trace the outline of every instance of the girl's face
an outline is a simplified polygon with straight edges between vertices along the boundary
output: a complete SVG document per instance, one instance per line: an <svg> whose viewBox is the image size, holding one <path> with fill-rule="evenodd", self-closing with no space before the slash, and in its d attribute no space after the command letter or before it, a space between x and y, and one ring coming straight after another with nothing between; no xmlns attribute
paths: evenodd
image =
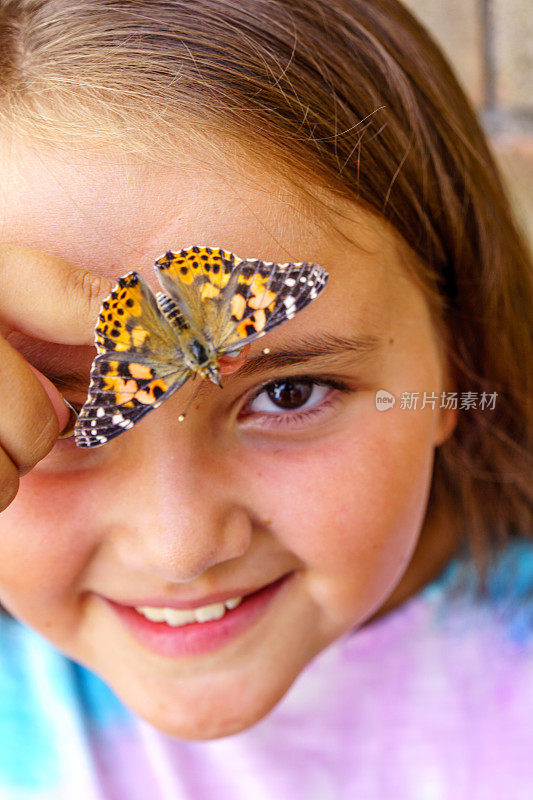
<svg viewBox="0 0 533 800"><path fill-rule="evenodd" d="M454 413L429 404L420 409L424 392L437 396L446 388L438 343L422 293L403 273L397 241L384 224L352 207L343 207L342 228L355 244L308 210L292 189L239 155L233 167L184 145L182 163L158 166L110 156L37 150L18 143L2 165L0 241L41 249L114 278L135 268L157 290L152 264L163 252L196 244L224 248L242 257L319 262L331 275L325 291L306 309L252 345L245 367L223 379L224 390L206 382L183 423L176 421L199 382L189 382L137 426L101 448L80 451L72 439L58 441L52 452L23 480L17 498L0 519L0 599L8 610L100 675L133 710L164 731L181 738L206 739L233 734L254 724L275 705L308 662L330 643L377 612L401 586L423 527L435 449L453 429ZM60 386L71 402L83 403L94 349L31 342L19 335L16 346ZM133 609L137 606L190 608L254 593L220 620L172 627L165 622L150 622ZM375 402L378 389L393 393L397 404L383 412ZM419 393L418 410L400 407L401 392ZM318 355L317 346L327 345L330 352Z"/></svg>

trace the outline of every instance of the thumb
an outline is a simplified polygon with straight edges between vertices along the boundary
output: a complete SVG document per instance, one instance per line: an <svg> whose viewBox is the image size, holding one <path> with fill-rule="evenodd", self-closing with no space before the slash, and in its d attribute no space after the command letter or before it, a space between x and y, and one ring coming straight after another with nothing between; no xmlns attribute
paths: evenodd
<svg viewBox="0 0 533 800"><path fill-rule="evenodd" d="M59 430L63 432L70 418L70 412L61 394L51 381L31 364L26 362L27 366L31 369L41 384L47 395L53 407L59 422Z"/></svg>
<svg viewBox="0 0 533 800"><path fill-rule="evenodd" d="M53 342L77 345L92 344L94 340L94 327L103 301L117 282L81 267L77 267L62 259L33 249L12 245L1 245L0 250L0 322L4 330L16 330L37 338Z"/></svg>

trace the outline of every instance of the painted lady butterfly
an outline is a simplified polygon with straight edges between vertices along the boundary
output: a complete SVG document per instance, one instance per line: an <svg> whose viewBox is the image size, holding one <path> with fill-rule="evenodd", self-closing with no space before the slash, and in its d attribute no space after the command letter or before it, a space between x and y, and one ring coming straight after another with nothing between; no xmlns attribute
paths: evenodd
<svg viewBox="0 0 533 800"><path fill-rule="evenodd" d="M328 275L321 266L311 263L278 263L241 259L223 249L194 246L176 253L168 252L154 263L163 291L155 295L139 274L134 271L120 278L116 287L103 304L95 330L95 342L98 353L93 362L88 398L80 413L74 429L76 444L84 449L101 445L128 429L174 393L188 378L197 374L219 385L219 357L237 354L243 348L294 315L319 295L327 283Z"/></svg>

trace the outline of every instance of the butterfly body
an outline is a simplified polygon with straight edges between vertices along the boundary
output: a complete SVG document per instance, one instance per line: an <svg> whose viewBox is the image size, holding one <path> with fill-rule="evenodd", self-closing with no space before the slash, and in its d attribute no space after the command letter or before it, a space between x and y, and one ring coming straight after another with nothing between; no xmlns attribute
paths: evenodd
<svg viewBox="0 0 533 800"><path fill-rule="evenodd" d="M187 379L196 375L220 385L219 357L237 355L245 346L293 316L319 295L327 283L327 273L318 265L306 262L282 264L243 259L221 249L194 246L176 253L169 251L154 263L163 291L155 294L138 273L132 272L122 277L109 297L104 301L95 330L96 357L93 363L88 398L80 413L75 429L76 443L81 447L94 447L105 443L132 426L176 391Z"/></svg>
<svg viewBox="0 0 533 800"><path fill-rule="evenodd" d="M180 341L179 343L183 360L192 372L200 374L202 378L210 380L220 386L220 370L216 348L209 339L196 332L185 330L180 335Z"/></svg>

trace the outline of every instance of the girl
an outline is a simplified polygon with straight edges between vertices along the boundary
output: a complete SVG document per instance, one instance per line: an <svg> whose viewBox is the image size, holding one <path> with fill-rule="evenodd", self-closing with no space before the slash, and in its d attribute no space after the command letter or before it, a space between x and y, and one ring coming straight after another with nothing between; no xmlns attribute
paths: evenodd
<svg viewBox="0 0 533 800"><path fill-rule="evenodd" d="M426 33L395 0L151 0L0 0L1 103L0 396L1 487L0 549L1 647L0 784L5 798L218 798L511 799L530 797L533 687L532 626L533 556L527 459L531 286L530 265L481 130L446 62ZM328 286L309 306L258 341L219 387L205 381L183 425L176 420L194 392L190 381L138 425L102 447L84 451L58 434L70 424L63 398L79 409L86 398L94 329L100 306L119 276L135 268L155 288L151 265L162 253L196 244L227 249L241 257L314 262L328 270ZM177 612L215 605L221 619L185 623Z"/></svg>

